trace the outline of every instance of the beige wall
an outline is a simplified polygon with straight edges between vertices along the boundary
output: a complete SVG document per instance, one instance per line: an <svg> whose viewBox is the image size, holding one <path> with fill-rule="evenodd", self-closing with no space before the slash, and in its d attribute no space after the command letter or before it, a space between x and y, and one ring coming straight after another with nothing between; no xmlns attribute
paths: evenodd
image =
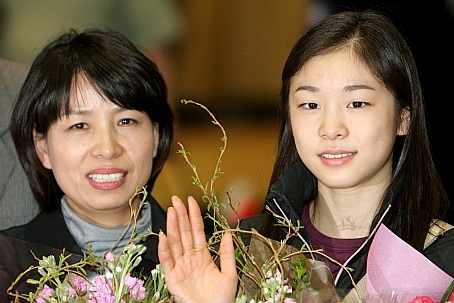
<svg viewBox="0 0 454 303"><path fill-rule="evenodd" d="M179 60L179 98L195 99L208 105L229 102L252 102L256 104L263 101L268 102L277 98L279 92L281 71L286 58L291 48L303 29L305 8L308 1L286 0L185 0L181 2L187 25L186 39L183 44Z"/></svg>

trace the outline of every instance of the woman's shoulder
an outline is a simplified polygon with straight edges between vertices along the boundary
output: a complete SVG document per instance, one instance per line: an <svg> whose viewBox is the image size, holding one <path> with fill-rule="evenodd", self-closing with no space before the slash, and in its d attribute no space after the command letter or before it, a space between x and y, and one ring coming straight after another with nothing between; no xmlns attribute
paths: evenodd
<svg viewBox="0 0 454 303"><path fill-rule="evenodd" d="M262 225L264 220L265 220L265 213L261 213L248 217L244 218L240 220L240 225L239 225L242 230L249 230L254 229L258 230Z"/></svg>
<svg viewBox="0 0 454 303"><path fill-rule="evenodd" d="M56 248L63 246L67 246L68 249L75 247L73 238L68 229L60 209L52 212L47 212L41 211L36 217L26 224L6 229L0 232L2 235L21 240Z"/></svg>
<svg viewBox="0 0 454 303"><path fill-rule="evenodd" d="M436 240L423 251L423 254L435 264L443 270L452 277L454 277L454 228L452 228L437 237Z"/></svg>

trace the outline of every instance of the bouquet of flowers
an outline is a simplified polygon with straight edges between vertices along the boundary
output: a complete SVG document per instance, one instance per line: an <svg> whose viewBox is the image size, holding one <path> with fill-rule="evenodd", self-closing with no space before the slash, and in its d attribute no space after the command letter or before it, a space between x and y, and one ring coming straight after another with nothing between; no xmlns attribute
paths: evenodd
<svg viewBox="0 0 454 303"><path fill-rule="evenodd" d="M61 255L57 261L53 255L40 259L38 267L29 268L38 270L41 276L40 280L28 279L28 283L37 285L37 292L24 295L16 295L17 299L25 299L30 302L44 303L49 302L132 302L164 302L169 296L164 284L162 271L159 266L151 272L151 276L145 281L131 275L132 268L140 262L140 256L146 248L142 245L128 244L121 255L115 256L109 251L102 260L92 259L92 255L88 254L85 258L75 264L69 264L65 261L69 256ZM85 269L92 265L90 270Z"/></svg>
<svg viewBox="0 0 454 303"><path fill-rule="evenodd" d="M135 244L134 233L129 241L120 254L116 256L110 251L105 253L103 257L97 257L94 252L90 250L83 257L70 254L66 254L64 250L58 255L54 254L44 256L40 259L34 255L38 264L29 267L19 275L7 291L14 299L15 303L23 301L40 303L53 302L84 303L97 303L101 302L112 303L136 303L140 302L159 303L168 301L170 297L166 287L163 271L159 265L147 275L143 274L138 275L134 273L134 269L138 266L142 259L141 255L145 252L146 246L139 244ZM146 198L146 190L136 190L135 194L130 200L130 204L136 195L142 193L143 197L138 211L132 211L131 224L135 223ZM34 285L35 289L27 294L21 294L15 288L20 286L24 279L28 285ZM146 235L139 235L143 237L153 234L150 229Z"/></svg>
<svg viewBox="0 0 454 303"><path fill-rule="evenodd" d="M419 303L433 303L442 302L442 303L454 301L454 285L453 278L439 268L423 255L408 244L388 229L385 225L381 225L377 231L368 254L367 267L366 292L366 302L375 303L388 302Z"/></svg>

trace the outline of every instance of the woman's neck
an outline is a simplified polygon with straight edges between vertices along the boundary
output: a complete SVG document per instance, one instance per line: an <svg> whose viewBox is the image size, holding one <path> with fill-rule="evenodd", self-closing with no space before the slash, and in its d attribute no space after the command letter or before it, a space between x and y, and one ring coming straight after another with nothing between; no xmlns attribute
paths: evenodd
<svg viewBox="0 0 454 303"><path fill-rule="evenodd" d="M322 186L319 190L317 197L311 204L310 211L311 221L315 228L325 235L335 238L359 238L368 236L370 231L372 221L380 205L383 193L383 189L375 191L365 190L325 190Z"/></svg>
<svg viewBox="0 0 454 303"><path fill-rule="evenodd" d="M105 209L99 210L90 209L90 210L81 208L69 202L68 205L75 214L86 221L99 227L106 228L114 228L127 225L131 223L132 213L133 208L137 212L139 205L139 200L132 202L131 208L127 203L123 207L109 210Z"/></svg>

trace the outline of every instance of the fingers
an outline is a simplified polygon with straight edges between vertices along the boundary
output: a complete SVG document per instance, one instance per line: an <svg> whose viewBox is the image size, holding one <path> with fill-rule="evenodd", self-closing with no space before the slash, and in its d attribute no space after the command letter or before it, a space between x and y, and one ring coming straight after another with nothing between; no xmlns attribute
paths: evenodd
<svg viewBox="0 0 454 303"><path fill-rule="evenodd" d="M180 240L183 251L182 253L188 252L192 250L194 246L193 244L193 240L191 224L189 218L186 208L182 201L179 197L173 196L172 201L173 208L175 209L176 214Z"/></svg>
<svg viewBox="0 0 454 303"><path fill-rule="evenodd" d="M220 244L219 252L221 271L231 278L236 280L237 276L236 265L236 261L233 243L232 237L231 233L227 232L223 234Z"/></svg>
<svg viewBox="0 0 454 303"><path fill-rule="evenodd" d="M168 207L167 216L166 228L167 230L166 245L170 253L174 260L182 256L183 252L183 248L181 242L179 226L176 210L172 207Z"/></svg>
<svg viewBox="0 0 454 303"><path fill-rule="evenodd" d="M204 229L204 224L199 205L197 201L193 197L189 197L188 202L189 218L191 226L193 242L194 246L194 250L198 251L202 251L207 245L206 241L206 237Z"/></svg>
<svg viewBox="0 0 454 303"><path fill-rule="evenodd" d="M169 249L167 238L165 234L163 233L159 233L158 251L158 255L159 261L162 267L165 274L168 274L172 269L175 265L174 260L171 253Z"/></svg>
<svg viewBox="0 0 454 303"><path fill-rule="evenodd" d="M188 205L189 215L180 197L172 196L172 203L173 207L169 207L167 214L167 233L166 244L172 257L176 260L184 254L191 251L202 251L206 246L206 239L203 220L198 202L192 197L188 197Z"/></svg>
<svg viewBox="0 0 454 303"><path fill-rule="evenodd" d="M166 282L169 289L174 295L176 300L185 298L190 297L189 302L211 302L206 297L192 296L194 289L205 289L207 285L221 285L227 289L222 295L223 299L219 302L234 302L238 279L236 269L235 253L231 234L226 232L221 239L219 250L219 254L221 266L220 271L212 259L207 246L203 220L200 208L196 200L192 197L188 197L188 210L179 197L172 197L173 207L168 208L167 217L167 235L159 233L158 255L162 268L166 276ZM219 287L213 287L212 294L218 294Z"/></svg>

